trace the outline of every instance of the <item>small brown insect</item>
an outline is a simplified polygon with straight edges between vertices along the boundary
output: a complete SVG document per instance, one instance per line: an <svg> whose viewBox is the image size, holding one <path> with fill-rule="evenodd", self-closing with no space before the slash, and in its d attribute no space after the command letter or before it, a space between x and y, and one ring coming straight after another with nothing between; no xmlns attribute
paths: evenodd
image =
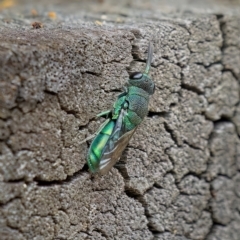
<svg viewBox="0 0 240 240"><path fill-rule="evenodd" d="M2 0L4 1L0 1L0 10L7 8L9 8L15 5L15 1L13 0Z"/></svg>
<svg viewBox="0 0 240 240"><path fill-rule="evenodd" d="M50 11L52 12L48 12L48 17L52 19L53 20L57 18L57 16L56 12Z"/></svg>
<svg viewBox="0 0 240 240"><path fill-rule="evenodd" d="M31 15L35 17L36 16L38 15L38 12L34 9L31 10Z"/></svg>
<svg viewBox="0 0 240 240"><path fill-rule="evenodd" d="M34 29L38 29L43 27L43 24L40 22L34 22L33 24L32 22L32 26Z"/></svg>
<svg viewBox="0 0 240 240"><path fill-rule="evenodd" d="M97 20L95 22L96 25L102 26L103 23Z"/></svg>

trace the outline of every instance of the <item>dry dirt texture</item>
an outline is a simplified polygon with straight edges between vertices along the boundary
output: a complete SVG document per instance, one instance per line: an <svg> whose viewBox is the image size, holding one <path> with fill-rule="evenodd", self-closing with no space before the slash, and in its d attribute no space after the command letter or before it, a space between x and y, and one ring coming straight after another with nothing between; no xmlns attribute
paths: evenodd
<svg viewBox="0 0 240 240"><path fill-rule="evenodd" d="M199 2L194 0L192 6L186 1L169 1L111 1L85 1L69 4L65 1L42 1L36 4L25 1L6 1L0 1L0 235L1 240L81 239L118 239L201 240L239 240L240 232L240 89L240 1L215 0ZM89 143L79 143L98 128L102 120L94 117L99 113L110 108L127 80L130 72L142 70L145 65L147 46L150 40L155 47L151 73L156 85L156 91L150 102L149 115L138 129L118 164L108 175L101 177L89 175L86 165L86 156Z"/></svg>

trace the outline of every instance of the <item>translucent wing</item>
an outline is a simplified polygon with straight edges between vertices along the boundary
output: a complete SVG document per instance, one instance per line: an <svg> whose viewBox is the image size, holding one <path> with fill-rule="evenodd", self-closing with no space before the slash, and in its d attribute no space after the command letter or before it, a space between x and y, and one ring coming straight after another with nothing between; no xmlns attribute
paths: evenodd
<svg viewBox="0 0 240 240"><path fill-rule="evenodd" d="M122 109L118 119L117 120L116 125L114 131L108 141L103 151L99 165L99 169L98 171L101 175L105 174L114 166L121 156L124 149L125 149L129 142L132 136L136 129L136 127L130 131L126 132L124 130L123 122L123 118L126 113L125 110Z"/></svg>

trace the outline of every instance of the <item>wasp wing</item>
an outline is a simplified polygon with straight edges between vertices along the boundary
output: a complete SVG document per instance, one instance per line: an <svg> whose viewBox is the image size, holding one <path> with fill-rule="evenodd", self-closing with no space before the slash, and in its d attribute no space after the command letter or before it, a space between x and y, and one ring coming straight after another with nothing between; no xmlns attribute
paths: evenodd
<svg viewBox="0 0 240 240"><path fill-rule="evenodd" d="M123 119L126 113L126 111L122 109L120 114L116 122L116 125L113 132L106 145L103 151L99 165L99 169L98 172L102 175L106 174L116 163L119 159L121 157L122 153L128 144L132 136L136 129L136 127L133 129L127 132L125 130L123 122Z"/></svg>

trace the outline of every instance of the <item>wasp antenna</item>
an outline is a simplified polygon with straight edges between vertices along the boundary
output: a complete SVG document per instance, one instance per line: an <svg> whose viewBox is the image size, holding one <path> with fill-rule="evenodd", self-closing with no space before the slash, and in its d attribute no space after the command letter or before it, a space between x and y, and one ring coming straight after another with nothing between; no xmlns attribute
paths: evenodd
<svg viewBox="0 0 240 240"><path fill-rule="evenodd" d="M153 50L153 44L150 42L149 41L148 52L147 58L146 65L145 73L148 74L150 69L153 55L154 48Z"/></svg>

